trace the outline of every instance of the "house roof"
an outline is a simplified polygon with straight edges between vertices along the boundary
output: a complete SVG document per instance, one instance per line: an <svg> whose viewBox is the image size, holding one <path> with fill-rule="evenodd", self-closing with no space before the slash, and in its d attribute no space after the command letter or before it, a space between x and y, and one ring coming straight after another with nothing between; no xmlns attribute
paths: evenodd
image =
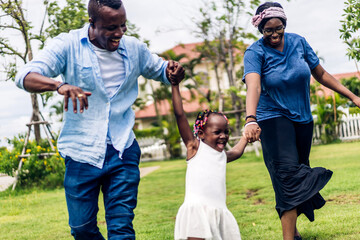
<svg viewBox="0 0 360 240"><path fill-rule="evenodd" d="M198 43L179 44L174 47L171 50L177 55L184 54L187 56L179 60L180 63L184 63L188 62L193 59L197 58L201 55L200 54L196 49L197 46L200 46L204 43L202 42L196 42ZM243 55L245 50L243 51L240 50L236 48L234 48L234 54L239 54Z"/></svg>
<svg viewBox="0 0 360 240"><path fill-rule="evenodd" d="M347 78L354 77L358 77L356 78L360 79L360 75L359 72L349 72L351 73L346 73L332 74L333 77L339 81L342 79ZM333 91L330 89L322 85L321 86L321 87L323 91L322 93L321 91L317 94L322 95L329 96L333 95ZM316 81L312 76L311 79L311 83L314 83Z"/></svg>
<svg viewBox="0 0 360 240"><path fill-rule="evenodd" d="M181 91L181 95L184 100L183 101L183 107L185 112L191 113L201 111L201 110L209 108L209 106L205 103L199 103L199 94L197 91L193 91L194 97L195 95L195 100L191 101L189 101L191 98L191 93L188 89L187 91ZM144 108L135 112L135 118L138 119L151 118L156 117L155 104L153 103ZM169 114L171 108L170 107L169 101L165 100L161 100L161 101L157 103L158 110L161 115L165 115ZM205 89L204 91L206 92L209 90Z"/></svg>
<svg viewBox="0 0 360 240"><path fill-rule="evenodd" d="M193 91L194 97L195 95L195 100L189 101L191 98L191 92L188 90L184 91L181 91L182 98L184 99L183 103L184 111L189 113L197 112L210 107L205 103L199 103L199 96L197 91ZM136 119L152 118L156 117L156 113L154 103L152 103L144 108L135 112ZM156 104L161 115L167 115L170 111L170 105L167 100L163 100ZM360 74L357 72L349 72L351 73L346 73L332 74L335 78L340 81L341 79L348 78L356 76L360 79ZM323 92L319 92L318 94L321 95L325 94L325 96L331 96L333 93L333 91L321 85ZM315 80L312 76L311 83L315 83ZM203 89L202 90L207 93L208 89Z"/></svg>
<svg viewBox="0 0 360 240"><path fill-rule="evenodd" d="M198 58L200 55L200 53L196 51L196 47L202 45L200 44L204 44L201 42L197 42L199 43L180 44L177 45L171 49L169 50L173 50L173 52L177 55L184 54L187 56L181 59L180 60L181 63L188 62L192 59Z"/></svg>

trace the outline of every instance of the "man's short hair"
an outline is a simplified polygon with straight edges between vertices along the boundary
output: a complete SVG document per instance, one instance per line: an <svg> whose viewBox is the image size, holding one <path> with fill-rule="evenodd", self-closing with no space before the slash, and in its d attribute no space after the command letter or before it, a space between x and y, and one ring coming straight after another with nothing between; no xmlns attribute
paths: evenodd
<svg viewBox="0 0 360 240"><path fill-rule="evenodd" d="M99 16L100 15L99 10L101 7L105 6L109 7L113 9L119 9L122 5L122 0L89 0L88 7L88 14L91 19L92 19L94 23Z"/></svg>

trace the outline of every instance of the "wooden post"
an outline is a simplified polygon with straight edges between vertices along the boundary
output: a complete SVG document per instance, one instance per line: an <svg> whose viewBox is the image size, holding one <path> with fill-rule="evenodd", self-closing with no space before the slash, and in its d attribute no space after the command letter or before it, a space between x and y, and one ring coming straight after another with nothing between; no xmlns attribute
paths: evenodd
<svg viewBox="0 0 360 240"><path fill-rule="evenodd" d="M40 119L40 116L43 120L42 115L41 117L39 113L34 119L34 115L31 118L31 122L25 125L29 128L28 129L25 139L24 145L21 154L18 158L19 158L19 163L18 168L15 174L15 180L13 184L12 189L13 190L15 189L18 181L23 162L22 159L30 156L30 154L25 154L26 150L26 147L29 141L32 126L36 127L40 129L40 125L43 125L44 130L48 141L50 145L53 152L54 153L50 153L38 154L38 156L50 156L55 154L55 148L49 136L50 135L52 136L50 131L48 127L50 124L49 122L45 121L35 121L35 119L38 120Z"/></svg>

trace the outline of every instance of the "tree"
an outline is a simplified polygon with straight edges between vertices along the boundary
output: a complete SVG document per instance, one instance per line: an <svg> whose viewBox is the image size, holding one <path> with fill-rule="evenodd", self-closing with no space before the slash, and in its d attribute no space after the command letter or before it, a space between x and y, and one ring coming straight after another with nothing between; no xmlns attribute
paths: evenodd
<svg viewBox="0 0 360 240"><path fill-rule="evenodd" d="M15 58L19 58L25 63L33 58L33 52L31 42L32 39L34 39L34 35L30 31L32 27L25 17L23 8L21 7L22 2L15 0L7 0L9 1L0 0L1 19L0 31L2 32L5 30L11 30L19 32L23 38L25 49L23 52L19 51L15 46L14 47L8 38L4 37L8 34L1 34L0 41L0 56L10 56ZM31 120L35 121L40 121L39 117L39 107L36 94L31 94L31 98L33 111ZM16 61L7 65L7 80L14 79L16 72L16 66L17 68ZM38 143L41 137L40 133L40 129L39 125L34 125L35 138ZM8 22L12 21L12 23Z"/></svg>
<svg viewBox="0 0 360 240"><path fill-rule="evenodd" d="M243 17L247 15L254 15L248 11L251 11L260 4L260 0L249 0L245 1L239 0L225 0L204 2L204 7L200 8L200 20L194 20L196 27L195 35L203 40L203 45L197 49L203 58L207 60L212 65L217 83L219 110L224 112L224 89L222 89L221 82L223 82L221 72L224 71L230 86L227 92L230 96L232 109L235 114L236 122L235 127L236 135L240 135L241 112L244 111L244 100L238 95L243 85L241 81L243 70L242 66L243 54L247 46L245 42L251 40L258 40L254 34L245 31L244 22L250 22L250 18L248 21L243 21Z"/></svg>
<svg viewBox="0 0 360 240"><path fill-rule="evenodd" d="M7 75L5 80L14 80L16 73L16 68L18 67L17 60L20 59L23 65L25 64L33 59L33 50L37 41L39 48L43 47L47 38L61 31L69 31L69 30L83 25L88 19L84 17L86 12L86 7L81 0L66 0L67 4L62 10L58 5L56 1L43 0L44 7L43 18L38 32L35 32L34 27L26 17L25 13L27 10L23 8L21 0L0 0L0 32L2 33L0 39L0 54L2 57L13 58L11 62L7 64L6 69ZM42 120L38 101L37 94L31 93L32 110L32 115L31 119L34 123ZM40 129L40 125L34 125L35 140L39 142L41 138ZM19 41L13 41L8 33L9 32L13 32L17 36L21 35L23 41L19 44ZM45 92L43 99L43 103L53 95ZM24 49L19 49L17 45L24 45ZM50 25L45 31L44 28L46 24Z"/></svg>
<svg viewBox="0 0 360 240"><path fill-rule="evenodd" d="M347 99L335 92L333 92L330 96L326 96L324 89L320 83L315 82L310 85L310 100L312 107L312 113L314 117L314 124L315 128L319 131L320 135L320 139L322 143L326 144L335 141L338 137L338 128L341 118L344 113L341 111L339 107L346 107Z"/></svg>
<svg viewBox="0 0 360 240"><path fill-rule="evenodd" d="M359 34L360 22L360 0L348 0L344 2L345 6L344 11L343 18L340 22L342 23L341 29L338 30L341 32L341 37L348 46L347 53L349 59L354 59L358 72L360 73L357 63L360 61L360 38Z"/></svg>
<svg viewBox="0 0 360 240"><path fill-rule="evenodd" d="M355 77L353 77L341 79L342 84L357 96L359 96L360 94L360 82L359 78ZM350 111L359 112L358 108L356 106L353 102L343 96L341 97L347 101L347 107L351 108L349 109Z"/></svg>
<svg viewBox="0 0 360 240"><path fill-rule="evenodd" d="M225 70L229 82L230 88L237 88L236 84L235 65L239 65L241 60L240 55L235 55L236 49L245 48L240 46L245 46L242 42L243 33L241 27L237 27L238 20L242 13L244 5L242 1L237 2L228 0L222 0L220 5L213 1L203 8L200 9L200 11L202 18L197 24L198 30L198 37L203 38L203 45L197 49L204 58L211 62L215 73L217 85L219 108L220 111L224 111L224 93L221 86L222 78L220 73L222 68ZM243 108L243 104L234 91L230 91L233 109L235 110L236 122L236 135L239 135L240 121L240 114L238 111Z"/></svg>
<svg viewBox="0 0 360 240"><path fill-rule="evenodd" d="M334 92L333 96L316 96L316 106L312 112L314 116L315 114L314 124L316 128L317 126L321 134L320 137L321 142L325 144L333 142L338 139L338 125L340 121L341 117L344 113L339 110L333 111L338 106L343 106L346 101L340 97L340 95Z"/></svg>

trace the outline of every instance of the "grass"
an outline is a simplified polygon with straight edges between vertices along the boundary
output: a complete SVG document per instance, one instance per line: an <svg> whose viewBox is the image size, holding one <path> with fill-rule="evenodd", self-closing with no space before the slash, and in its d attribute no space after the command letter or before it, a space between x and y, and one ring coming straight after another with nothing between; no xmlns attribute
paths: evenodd
<svg viewBox="0 0 360 240"><path fill-rule="evenodd" d="M310 158L312 167L321 166L331 169L334 173L332 179L321 192L323 196L328 202L321 210L315 211L315 222L309 222L302 214L298 220L298 227L305 240L345 240L360 239L360 217L359 213L360 195L359 191L360 185L359 177L360 167L359 155L360 151L360 142L352 142L326 145L313 147ZM243 239L247 240L266 239L264 240L281 239L281 227L275 208L274 195L269 176L263 162L262 157L257 157L252 153L246 153L241 159L229 164L227 171L227 206L237 219ZM0 193L0 238L4 240L25 239L72 239L67 223L68 217L63 189L48 191L34 190L30 192L20 192L12 193L8 191ZM138 203L134 225L139 240L166 239L172 239L176 213L184 198L184 187L186 164L184 160L174 160L170 161L141 163L141 167L160 165L160 169L143 178L140 183ZM106 236L106 225L104 219L104 211L101 202L98 218L100 231Z"/></svg>

